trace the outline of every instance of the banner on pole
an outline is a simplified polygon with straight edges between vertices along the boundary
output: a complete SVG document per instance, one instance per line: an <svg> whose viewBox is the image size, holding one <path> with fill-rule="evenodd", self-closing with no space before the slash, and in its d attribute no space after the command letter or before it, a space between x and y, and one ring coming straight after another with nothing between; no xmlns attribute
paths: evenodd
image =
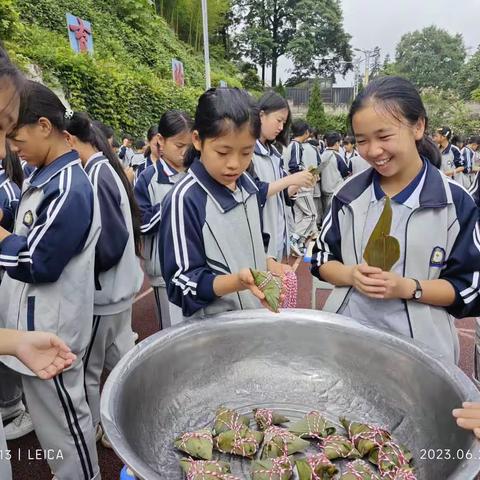
<svg viewBox="0 0 480 480"><path fill-rule="evenodd" d="M91 23L87 21L66 12L67 27L70 43L73 50L78 53L86 53L93 54L93 37Z"/></svg>

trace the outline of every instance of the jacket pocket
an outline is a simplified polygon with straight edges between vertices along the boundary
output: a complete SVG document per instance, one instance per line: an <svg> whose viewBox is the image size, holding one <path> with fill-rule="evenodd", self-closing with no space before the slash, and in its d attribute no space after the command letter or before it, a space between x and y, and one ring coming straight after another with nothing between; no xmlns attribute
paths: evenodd
<svg viewBox="0 0 480 480"><path fill-rule="evenodd" d="M35 296L28 296L27 299L27 330L30 331L34 331L35 329Z"/></svg>

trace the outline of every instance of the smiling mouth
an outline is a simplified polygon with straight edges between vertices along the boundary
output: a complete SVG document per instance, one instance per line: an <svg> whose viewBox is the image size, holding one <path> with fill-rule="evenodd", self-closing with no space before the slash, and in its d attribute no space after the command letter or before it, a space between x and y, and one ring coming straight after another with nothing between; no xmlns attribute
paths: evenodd
<svg viewBox="0 0 480 480"><path fill-rule="evenodd" d="M373 162L375 166L380 167L382 167L389 163L391 160L391 158L387 158L387 159L378 160Z"/></svg>

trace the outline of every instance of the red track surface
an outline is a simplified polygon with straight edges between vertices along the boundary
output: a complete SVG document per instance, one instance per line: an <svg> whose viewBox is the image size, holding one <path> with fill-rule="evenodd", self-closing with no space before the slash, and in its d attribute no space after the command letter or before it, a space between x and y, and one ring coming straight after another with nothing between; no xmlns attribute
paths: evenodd
<svg viewBox="0 0 480 480"><path fill-rule="evenodd" d="M52 476L46 462L39 460L29 460L40 447L34 433L17 440L9 442L8 447L12 450L13 480L51 480ZM138 332L140 341L158 330L155 318L153 293L149 291L148 285L145 284L143 290L134 306L133 313L134 318L133 323L134 330ZM467 374L471 375L473 364L474 319L465 319L456 322L459 330L461 345L461 355L460 366ZM122 464L113 452L98 444L98 449L101 471L103 480L118 480ZM298 308L311 308L311 302L312 280L306 265L301 264L297 271L299 279ZM322 307L330 291L317 289L316 296L316 305L318 309Z"/></svg>

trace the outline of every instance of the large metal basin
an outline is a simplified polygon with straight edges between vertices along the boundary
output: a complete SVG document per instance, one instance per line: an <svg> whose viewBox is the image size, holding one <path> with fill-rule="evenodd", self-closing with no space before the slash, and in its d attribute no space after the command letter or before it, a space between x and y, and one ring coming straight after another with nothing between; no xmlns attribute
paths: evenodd
<svg viewBox="0 0 480 480"><path fill-rule="evenodd" d="M316 408L332 420L343 414L354 419L381 424L392 431L395 439L411 448L415 457L419 480L472 480L480 470L480 448L473 436L457 427L450 411L466 400L480 400L479 392L459 369L424 351L410 342L360 325L341 316L310 310L288 310L276 315L263 310L233 313L204 321L197 321L153 335L134 348L111 373L103 391L101 410L103 426L117 454L142 479L182 479L178 464L179 454L171 447L175 435L209 425L218 406L225 405L246 413L254 406L273 406L295 419ZM234 473L248 479L248 463L234 460L232 466Z"/></svg>

